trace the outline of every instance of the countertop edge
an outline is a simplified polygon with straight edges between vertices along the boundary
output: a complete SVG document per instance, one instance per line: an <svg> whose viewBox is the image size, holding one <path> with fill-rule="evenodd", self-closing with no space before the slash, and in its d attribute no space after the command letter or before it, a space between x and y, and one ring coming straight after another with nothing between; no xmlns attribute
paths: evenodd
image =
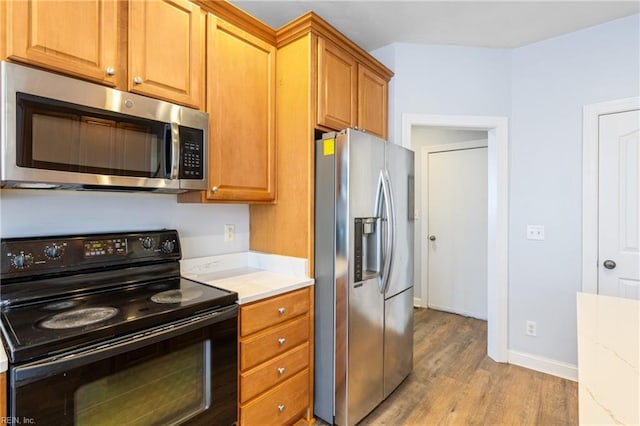
<svg viewBox="0 0 640 426"><path fill-rule="evenodd" d="M301 279L300 282L295 283L286 285L278 288L271 289L267 291L256 294L251 295L244 297L240 297L236 303L240 305L243 305L259 301L275 296L286 293L303 288L313 286L314 284L314 279L310 278L305 279Z"/></svg>

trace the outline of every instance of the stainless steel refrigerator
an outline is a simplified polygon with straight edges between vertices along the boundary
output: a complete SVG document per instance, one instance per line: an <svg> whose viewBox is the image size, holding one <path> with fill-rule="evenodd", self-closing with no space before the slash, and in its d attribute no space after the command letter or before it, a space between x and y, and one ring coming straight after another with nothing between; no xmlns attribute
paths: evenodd
<svg viewBox="0 0 640 426"><path fill-rule="evenodd" d="M395 389L413 369L413 336L414 156L413 152L363 132L348 128L342 132L325 134L322 139L315 142L315 372L314 413L324 421L338 425L353 425L365 417Z"/></svg>

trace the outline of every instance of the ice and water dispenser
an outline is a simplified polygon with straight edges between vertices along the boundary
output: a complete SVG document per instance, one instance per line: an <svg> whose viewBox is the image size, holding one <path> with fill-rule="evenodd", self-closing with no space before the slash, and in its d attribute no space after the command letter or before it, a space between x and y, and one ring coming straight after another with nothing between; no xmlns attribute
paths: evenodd
<svg viewBox="0 0 640 426"><path fill-rule="evenodd" d="M355 227L354 250L355 254L354 267L354 283L361 282L370 279L378 277L380 272L381 228L381 219L378 217L370 217L366 218L355 218Z"/></svg>

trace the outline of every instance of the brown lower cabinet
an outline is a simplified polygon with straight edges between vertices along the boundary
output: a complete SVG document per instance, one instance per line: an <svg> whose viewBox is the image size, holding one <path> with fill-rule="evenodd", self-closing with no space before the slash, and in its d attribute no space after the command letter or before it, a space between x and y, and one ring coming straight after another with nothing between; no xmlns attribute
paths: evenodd
<svg viewBox="0 0 640 426"><path fill-rule="evenodd" d="M249 304L240 306L239 349L239 425L284 425L296 422L311 423L313 418L313 320L313 287L308 287Z"/></svg>
<svg viewBox="0 0 640 426"><path fill-rule="evenodd" d="M2 372L4 373L0 373L0 419L6 417L7 409L7 405L6 382L6 373Z"/></svg>

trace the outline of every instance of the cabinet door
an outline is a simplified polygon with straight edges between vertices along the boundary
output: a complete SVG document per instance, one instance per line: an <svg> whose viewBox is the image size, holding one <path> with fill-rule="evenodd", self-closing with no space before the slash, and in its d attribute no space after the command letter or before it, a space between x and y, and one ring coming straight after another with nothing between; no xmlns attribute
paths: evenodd
<svg viewBox="0 0 640 426"><path fill-rule="evenodd" d="M356 125L357 91L357 64L354 58L345 51L332 43L319 37L318 42L318 89L317 118L318 124L335 130L339 130Z"/></svg>
<svg viewBox="0 0 640 426"><path fill-rule="evenodd" d="M207 110L210 115L210 165L208 199L228 201L267 201L275 199L275 47L256 37L209 14L207 40Z"/></svg>
<svg viewBox="0 0 640 426"><path fill-rule="evenodd" d="M358 64L358 127L368 132L386 139L387 135L388 87L387 81L363 65Z"/></svg>
<svg viewBox="0 0 640 426"><path fill-rule="evenodd" d="M117 51L118 2L110 0L87 0L67 1L32 0L28 1L6 1L7 27L7 57L13 60L25 62L113 86L117 83L115 73L119 66Z"/></svg>
<svg viewBox="0 0 640 426"><path fill-rule="evenodd" d="M186 0L158 0L154 1L129 1L128 90L137 93L201 109L203 102L204 46L204 31L205 13L196 5Z"/></svg>

